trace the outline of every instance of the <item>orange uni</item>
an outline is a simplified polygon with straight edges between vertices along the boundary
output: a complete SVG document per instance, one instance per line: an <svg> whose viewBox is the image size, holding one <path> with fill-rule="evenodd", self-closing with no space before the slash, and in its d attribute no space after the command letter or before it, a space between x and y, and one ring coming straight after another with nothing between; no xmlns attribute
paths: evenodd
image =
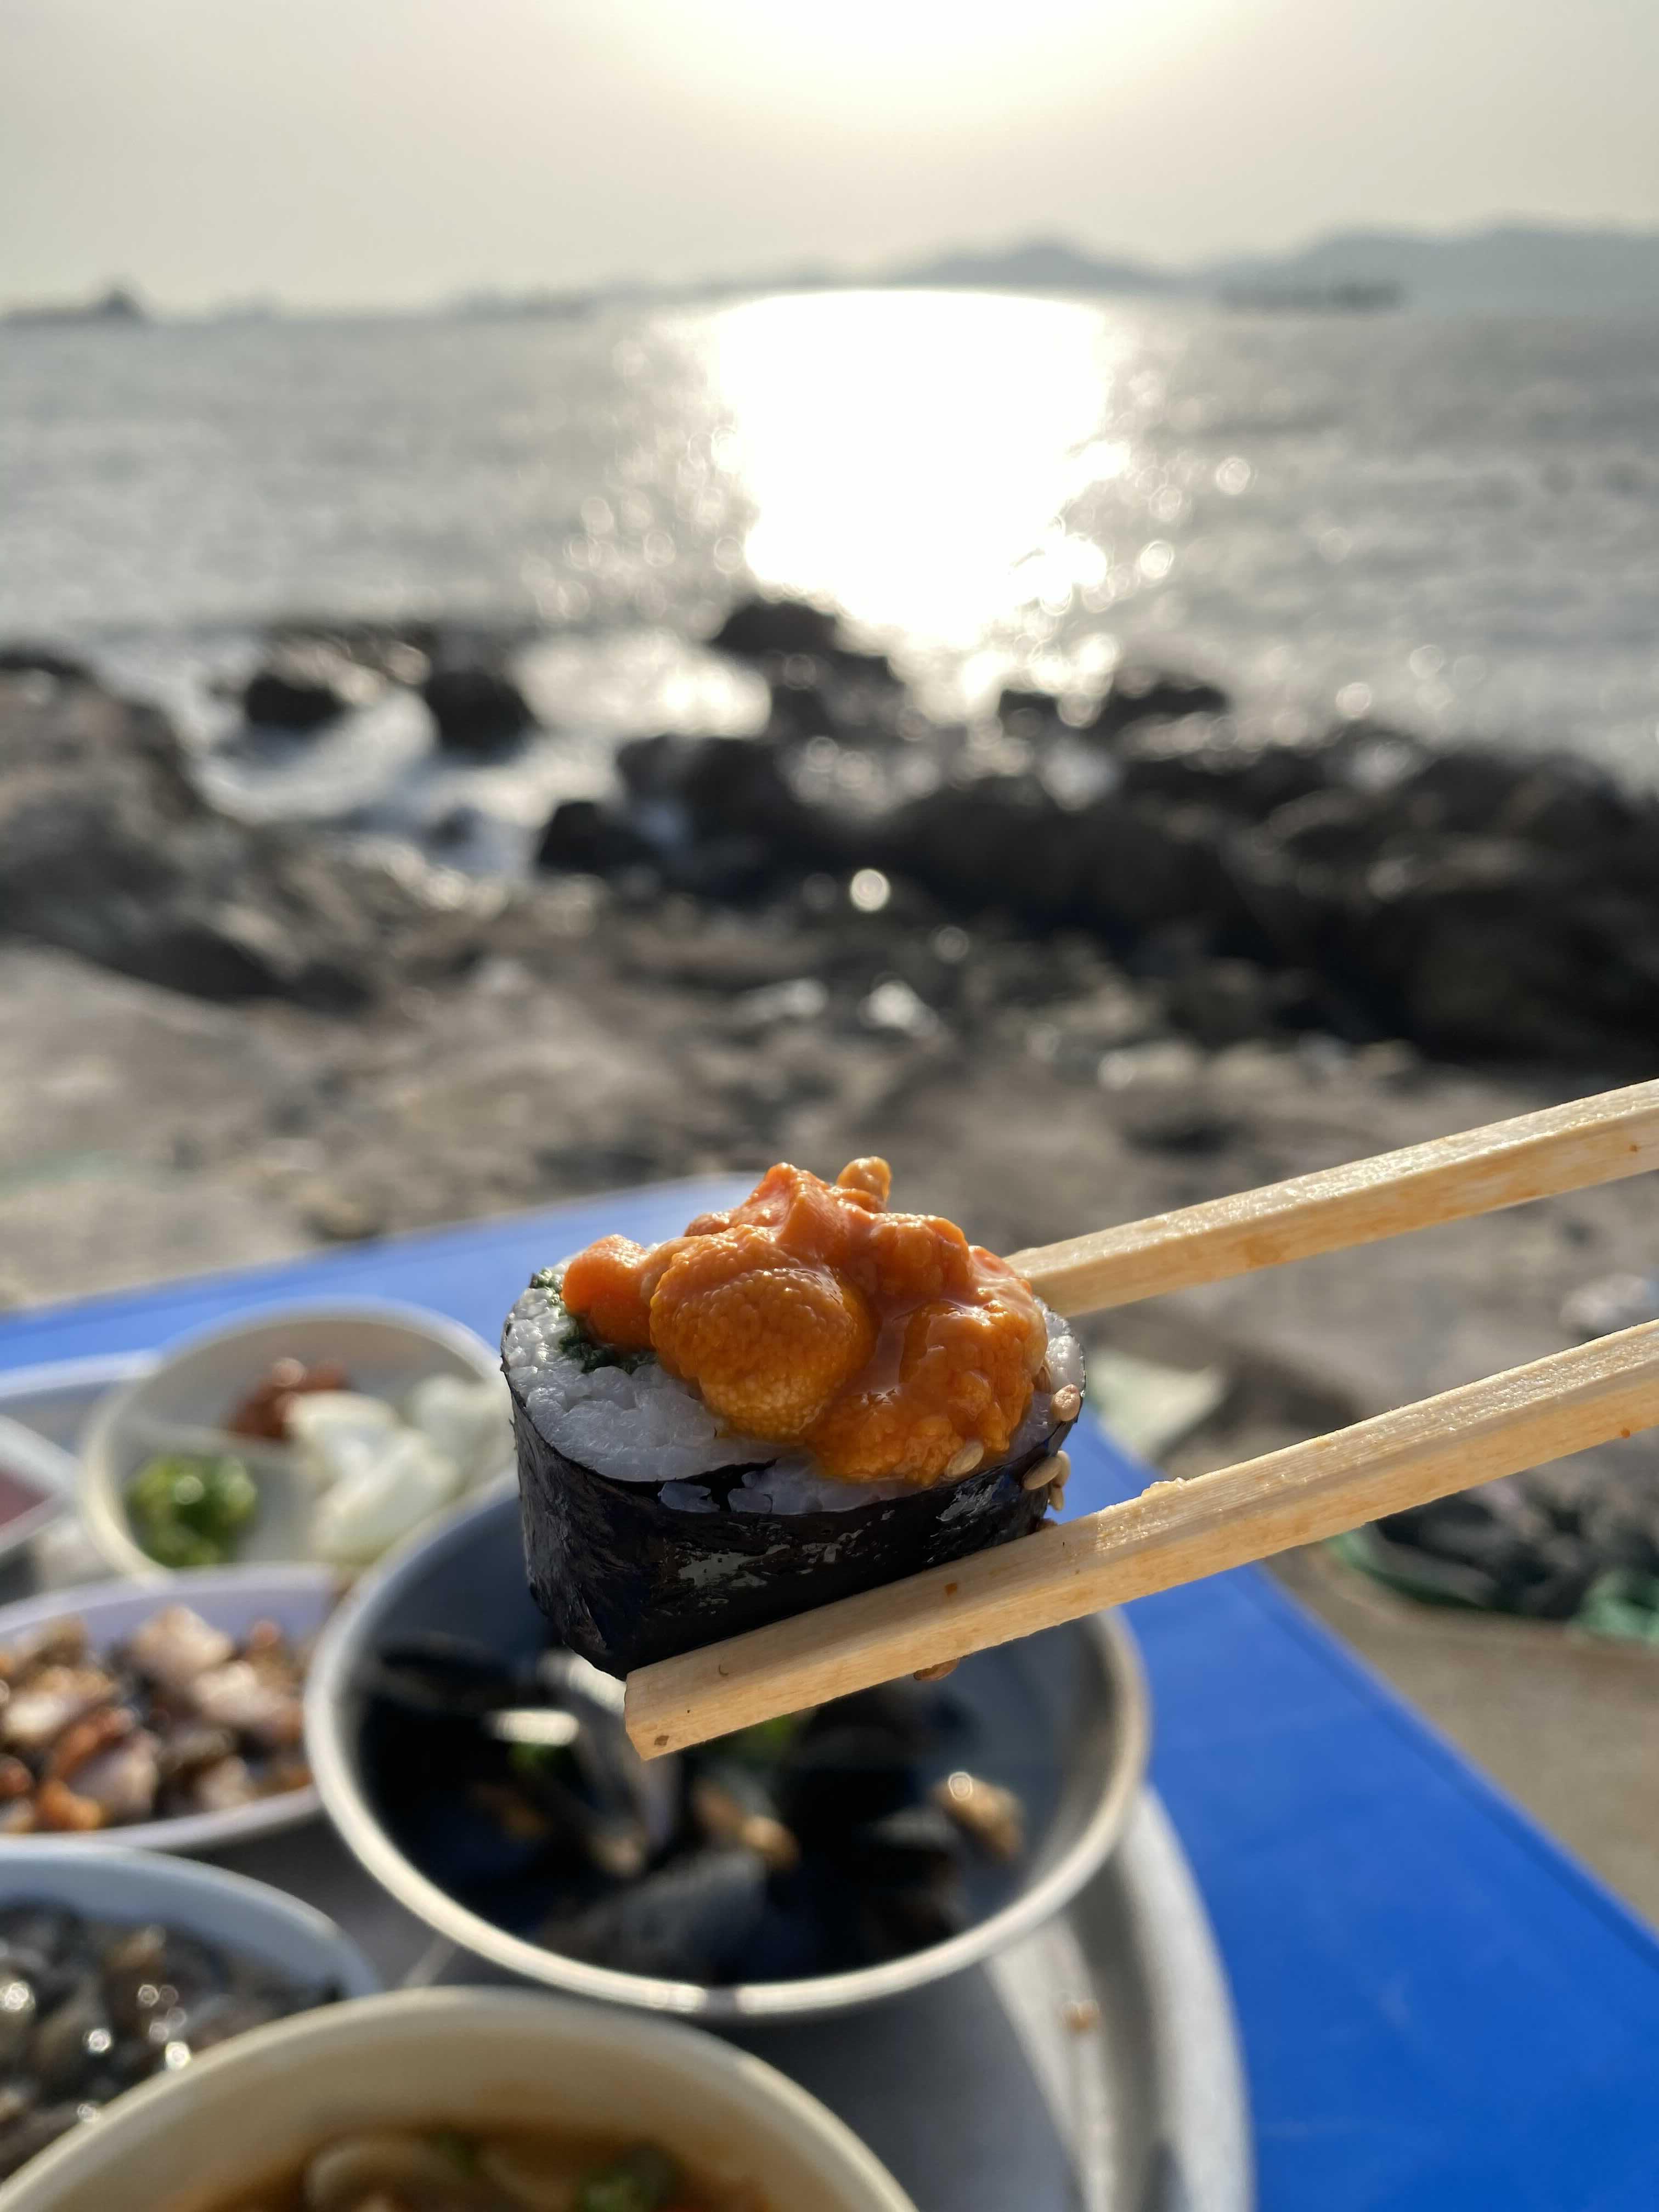
<svg viewBox="0 0 1659 2212"><path fill-rule="evenodd" d="M891 1174L883 1159L854 1160L832 1186L792 1165L774 1165L747 1199L729 1212L699 1216L682 1236L648 1250L618 1237L605 1238L570 1261L562 1282L566 1306L595 1340L628 1350L653 1349L665 1369L690 1383L730 1429L769 1442L809 1448L827 1474L854 1483L896 1479L919 1485L1003 1457L1028 1405L1048 1348L1043 1317L1030 1287L995 1255L968 1243L960 1229L941 1218L885 1212Z"/></svg>

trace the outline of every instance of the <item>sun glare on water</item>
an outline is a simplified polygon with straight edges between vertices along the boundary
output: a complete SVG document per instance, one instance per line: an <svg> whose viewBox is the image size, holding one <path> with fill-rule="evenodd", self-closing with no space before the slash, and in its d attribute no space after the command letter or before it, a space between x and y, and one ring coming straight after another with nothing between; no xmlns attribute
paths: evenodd
<svg viewBox="0 0 1659 2212"><path fill-rule="evenodd" d="M764 585L832 598L858 621L950 650L969 649L1022 604L1089 580L1060 570L1092 556L1092 549L1056 530L1056 517L1075 482L1079 457L1097 447L1109 414L1117 346L1109 313L1091 306L959 294L873 293L765 298L722 313L707 325L710 382L736 429L739 466L756 517L744 549L748 567Z"/></svg>

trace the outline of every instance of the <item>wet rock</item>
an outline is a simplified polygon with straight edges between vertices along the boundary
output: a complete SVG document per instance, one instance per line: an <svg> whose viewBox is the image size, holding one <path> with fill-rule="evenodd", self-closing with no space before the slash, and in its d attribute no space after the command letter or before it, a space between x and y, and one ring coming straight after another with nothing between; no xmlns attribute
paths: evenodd
<svg viewBox="0 0 1659 2212"><path fill-rule="evenodd" d="M831 808L811 806L799 796L787 770L791 749L782 738L714 736L691 738L667 736L633 741L619 749L617 769L634 805L630 823L649 843L665 878L672 887L716 898L749 898L781 877L816 866L855 866L869 854L869 841L849 830Z"/></svg>
<svg viewBox="0 0 1659 2212"><path fill-rule="evenodd" d="M1073 818L1073 834L1080 846L1079 910L1082 916L1121 942L1172 922L1200 920L1219 926L1231 916L1237 903L1223 856L1224 822L1213 809L1200 804L1161 807L1111 798L1099 801Z"/></svg>
<svg viewBox="0 0 1659 2212"><path fill-rule="evenodd" d="M399 984L456 972L477 953L502 907L502 892L418 864L363 859L297 830L252 827L213 815L190 781L174 736L160 717L84 685L64 688L51 699L0 698L0 932L56 945L124 973L209 999L285 996L330 1011L361 1006Z"/></svg>
<svg viewBox="0 0 1659 2212"><path fill-rule="evenodd" d="M883 865L912 877L951 904L972 909L1003 908L1036 918L1053 919L1069 911L1076 901L1079 868L1090 842L1034 775L987 776L960 787L947 784L904 805L870 842Z"/></svg>
<svg viewBox="0 0 1659 2212"><path fill-rule="evenodd" d="M1135 724L1155 719L1178 720L1194 715L1215 715L1228 713L1232 704L1226 692L1208 681L1157 671L1132 668L1119 672L1103 701L1097 715L1089 727L1096 736L1109 737Z"/></svg>
<svg viewBox="0 0 1659 2212"><path fill-rule="evenodd" d="M1019 736L1036 736L1062 726L1102 740L1115 738L1120 732L1141 723L1156 720L1174 721L1194 716L1212 717L1227 714L1232 706L1227 693L1206 681L1136 666L1119 672L1109 690L1097 702L1082 696L1065 701L1045 690L1014 686L1003 688L994 710L1005 730Z"/></svg>
<svg viewBox="0 0 1659 2212"><path fill-rule="evenodd" d="M21 675L41 675L58 683L91 683L94 680L91 670L84 662L48 646L21 641L0 648L0 676Z"/></svg>
<svg viewBox="0 0 1659 2212"><path fill-rule="evenodd" d="M1197 959L1164 981L1163 1000L1174 1023L1213 1050L1270 1034L1278 1027L1299 987L1293 978L1288 994L1280 978L1255 963L1237 957Z"/></svg>
<svg viewBox="0 0 1659 2212"><path fill-rule="evenodd" d="M621 750L624 812L592 810L561 823L549 857L613 874L637 862L643 836L669 884L710 897L754 898L779 883L872 867L939 900L956 914L1001 913L1036 931L1080 923L1139 965L1160 933L1185 930L1200 967L1176 994L1180 1018L1218 1044L1249 1034L1250 1004L1291 1027L1316 1022L1355 1041L1401 1037L1440 1052L1610 1062L1650 1056L1659 1009L1659 810L1571 761L1518 761L1472 749L1431 757L1414 741L1377 726L1346 726L1310 744L1257 744L1224 718L1190 715L1134 726L1115 746L1103 788L1079 803L1049 735L1025 738L1030 765L1005 768L964 736L916 720L850 742L835 736L641 739Z"/></svg>
<svg viewBox="0 0 1659 2212"><path fill-rule="evenodd" d="M540 869L607 877L640 865L655 865L660 848L614 810L586 799L564 801L550 817L537 850L534 865Z"/></svg>
<svg viewBox="0 0 1659 2212"><path fill-rule="evenodd" d="M485 665L459 665L438 667L420 687L444 747L464 751L489 750L517 737L531 725L532 718L522 694L509 678Z"/></svg>
<svg viewBox="0 0 1659 2212"><path fill-rule="evenodd" d="M1185 804L1199 800L1253 821L1261 820L1279 807L1326 791L1333 764L1322 748L1243 742L1231 724L1205 715L1190 715L1176 720L1136 726L1118 751L1121 790L1126 796Z"/></svg>
<svg viewBox="0 0 1659 2212"><path fill-rule="evenodd" d="M836 650L840 643L840 623L837 616L800 599L755 597L740 601L732 608L709 641L714 647L741 658L760 660L769 654L826 656Z"/></svg>
<svg viewBox="0 0 1659 2212"><path fill-rule="evenodd" d="M320 678L276 667L264 667L255 673L243 690L242 705L246 720L253 726L303 732L321 727L346 710L349 702L333 686Z"/></svg>

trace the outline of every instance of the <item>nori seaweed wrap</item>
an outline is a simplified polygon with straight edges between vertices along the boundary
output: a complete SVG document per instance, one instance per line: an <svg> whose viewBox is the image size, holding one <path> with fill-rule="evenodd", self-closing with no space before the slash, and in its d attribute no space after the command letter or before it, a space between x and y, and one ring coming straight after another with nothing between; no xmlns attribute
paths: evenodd
<svg viewBox="0 0 1659 2212"><path fill-rule="evenodd" d="M502 1353L513 1401L526 1566L532 1593L563 1643L614 1675L1016 1538L1039 1524L1049 1502L1046 1484L1027 1489L1024 1479L1060 1449L1078 1414L1083 1381L1081 1350L1066 1324L1018 1288L1036 1335L1022 1413L1001 1431L1007 1447L994 1462L923 1479L839 1480L798 1440L769 1443L734 1431L647 1350L617 1348L594 1338L565 1304L557 1270L538 1275L507 1320Z"/></svg>

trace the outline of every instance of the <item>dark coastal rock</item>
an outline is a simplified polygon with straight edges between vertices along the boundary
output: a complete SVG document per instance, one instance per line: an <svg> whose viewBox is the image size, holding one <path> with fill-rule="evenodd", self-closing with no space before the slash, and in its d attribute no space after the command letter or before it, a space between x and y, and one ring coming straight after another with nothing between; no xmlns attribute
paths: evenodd
<svg viewBox="0 0 1659 2212"><path fill-rule="evenodd" d="M842 653L833 661L789 656L771 680L770 734L783 738L802 739L824 735L856 745L890 746L921 721L884 663Z"/></svg>
<svg viewBox="0 0 1659 2212"><path fill-rule="evenodd" d="M549 821L534 858L537 868L563 872L609 876L635 866L654 865L659 857L659 849L622 816L590 799L563 801Z"/></svg>
<svg viewBox="0 0 1659 2212"><path fill-rule="evenodd" d="M770 654L827 657L837 650L841 643L838 617L800 599L755 597L740 601L732 608L709 641L714 649L757 662Z"/></svg>
<svg viewBox="0 0 1659 2212"><path fill-rule="evenodd" d="M1330 785L1333 765L1322 748L1242 742L1231 723L1194 714L1176 720L1133 726L1118 751L1121 790L1126 796L1187 805L1198 799L1249 821L1260 820L1281 805L1324 792Z"/></svg>
<svg viewBox="0 0 1659 2212"><path fill-rule="evenodd" d="M17 641L0 648L0 675L41 675L60 683L90 683L95 679L87 664L52 647L27 641Z"/></svg>
<svg viewBox="0 0 1659 2212"><path fill-rule="evenodd" d="M445 747L464 751L489 750L520 735L533 720L522 693L508 677L486 665L448 665L434 670L420 688Z"/></svg>
<svg viewBox="0 0 1659 2212"><path fill-rule="evenodd" d="M1200 803L1163 806L1104 798L1076 817L1073 832L1084 843L1079 877L1078 915L1121 944L1170 924L1193 919L1205 922L1218 935L1233 921L1237 904L1223 859L1224 821L1213 808Z"/></svg>
<svg viewBox="0 0 1659 2212"><path fill-rule="evenodd" d="M404 984L453 973L477 957L502 904L500 891L360 859L302 830L253 827L215 815L191 783L177 740L161 717L85 684L63 688L46 702L0 678L0 933L59 946L112 969L196 995L222 1000L279 995L331 1011L360 1006Z"/></svg>
<svg viewBox="0 0 1659 2212"><path fill-rule="evenodd" d="M817 866L857 865L866 848L856 835L848 833L836 809L811 805L799 795L787 772L793 747L775 736L684 738L666 736L632 741L620 749L617 764L625 789L635 803L633 822L650 836L670 881L715 896L742 896L793 870Z"/></svg>
<svg viewBox="0 0 1659 2212"><path fill-rule="evenodd" d="M1062 726L1097 740L1113 740L1123 731L1150 721L1181 721L1191 717L1212 718L1229 714L1232 702L1224 690L1206 680L1139 666L1120 671L1105 693L1091 706L1086 700L1069 703L1063 715L1061 700L1053 693L1029 688L1004 687L994 710L1003 727L1016 736L1034 737Z"/></svg>
<svg viewBox="0 0 1659 2212"><path fill-rule="evenodd" d="M715 649L757 664L773 675L782 673L793 663L796 680L804 684L811 681L811 665L891 684L896 679L886 657L861 651L847 644L838 615L799 599L757 596L738 602L708 642Z"/></svg>
<svg viewBox="0 0 1659 2212"><path fill-rule="evenodd" d="M963 786L945 785L901 808L872 845L872 854L885 866L920 881L951 904L970 908L1005 908L1035 918L1053 919L1069 912L1075 901L1079 859L1085 842L1038 779L1033 775L988 775Z"/></svg>
<svg viewBox="0 0 1659 2212"><path fill-rule="evenodd" d="M1221 1042L1266 1028L1320 1024L1352 1039L1406 1037L1437 1052L1611 1063L1652 1060L1659 1018L1659 807L1573 759L1511 757L1474 747L1430 753L1418 739L1380 726L1344 724L1317 742L1267 744L1242 735L1231 718L1194 713L1122 726L1097 795L1081 802L1050 774L1042 732L1026 737L1034 764L1017 770L988 765L959 733L911 720L902 744L801 738L776 728L762 739L653 738L622 749L623 805L562 826L602 872L641 857L625 825L650 844L667 883L709 896L747 897L811 872L877 867L961 914L996 911L1036 931L1081 924L1149 975L1172 931L1185 946L1170 1011L1201 1036ZM1009 713L1036 712L1027 698L1005 694Z"/></svg>
<svg viewBox="0 0 1659 2212"><path fill-rule="evenodd" d="M246 722L257 726L304 732L321 727L347 710L348 702L332 685L320 679L276 667L264 667L255 673L243 690L242 707Z"/></svg>
<svg viewBox="0 0 1659 2212"><path fill-rule="evenodd" d="M1101 703L1099 712L1089 727L1097 736L1109 737L1131 726L1152 720L1179 720L1193 715L1212 716L1227 713L1232 704L1226 692L1204 679L1133 668L1120 672Z"/></svg>

